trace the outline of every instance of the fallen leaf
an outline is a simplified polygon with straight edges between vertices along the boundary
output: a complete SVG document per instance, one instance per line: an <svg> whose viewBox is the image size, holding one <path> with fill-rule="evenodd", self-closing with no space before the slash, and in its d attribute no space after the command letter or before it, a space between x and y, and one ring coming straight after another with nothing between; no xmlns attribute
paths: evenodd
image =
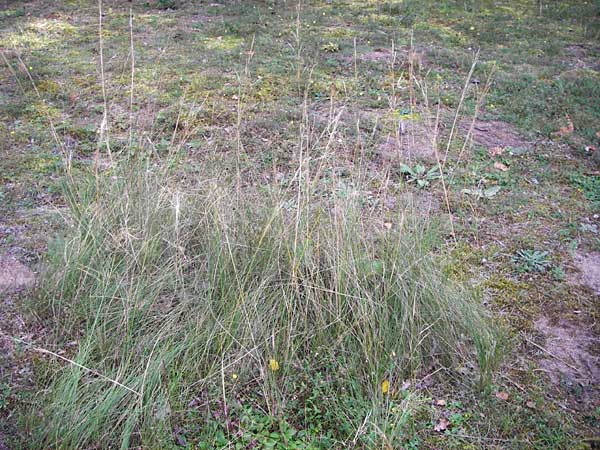
<svg viewBox="0 0 600 450"><path fill-rule="evenodd" d="M527 401L526 404L527 407L531 409L535 409L535 402L531 401Z"/></svg>
<svg viewBox="0 0 600 450"><path fill-rule="evenodd" d="M505 401L508 400L509 396L509 394L505 392L501 391L498 392L497 391L495 395L496 397L497 398Z"/></svg>
<svg viewBox="0 0 600 450"><path fill-rule="evenodd" d="M567 125L559 128L559 130L553 133L554 135L559 137L568 135L572 134L574 130L574 126L569 116L568 115L566 116L567 120Z"/></svg>
<svg viewBox="0 0 600 450"><path fill-rule="evenodd" d="M519 156L527 153L530 150L526 147L511 147L509 150L510 155L515 156Z"/></svg>
<svg viewBox="0 0 600 450"><path fill-rule="evenodd" d="M592 145L587 145L589 146L585 146L585 151L589 153L592 153L596 151L596 147Z"/></svg>
<svg viewBox="0 0 600 450"><path fill-rule="evenodd" d="M490 198L494 196L501 190L501 186L497 185L486 189L483 191L483 195L487 198Z"/></svg>
<svg viewBox="0 0 600 450"><path fill-rule="evenodd" d="M491 156L500 156L504 153L505 149L502 147L493 147L488 150L488 154Z"/></svg>
<svg viewBox="0 0 600 450"><path fill-rule="evenodd" d="M494 164L494 168L496 169L504 172L508 170L508 167L504 164L500 162L495 162Z"/></svg>
<svg viewBox="0 0 600 450"><path fill-rule="evenodd" d="M438 406L446 406L447 403L446 400L442 399L439 399L435 401L435 405Z"/></svg>
<svg viewBox="0 0 600 450"><path fill-rule="evenodd" d="M269 367L273 373L279 370L279 364L277 360L275 359L270 359L269 362Z"/></svg>
<svg viewBox="0 0 600 450"><path fill-rule="evenodd" d="M382 383L381 388L382 392L384 395L388 393L390 388L390 383L388 380L384 380Z"/></svg>
<svg viewBox="0 0 600 450"><path fill-rule="evenodd" d="M446 430L447 430L450 425L450 421L445 418L441 418L438 422L434 427L434 431L438 432L442 432Z"/></svg>

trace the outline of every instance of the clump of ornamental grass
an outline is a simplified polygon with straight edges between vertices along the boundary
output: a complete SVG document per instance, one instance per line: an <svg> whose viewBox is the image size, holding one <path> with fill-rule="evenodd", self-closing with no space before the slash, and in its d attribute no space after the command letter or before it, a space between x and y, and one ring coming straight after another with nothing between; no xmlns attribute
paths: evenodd
<svg viewBox="0 0 600 450"><path fill-rule="evenodd" d="M319 371L335 393L322 401L330 409L338 408L345 425L327 424L341 443L354 440L367 429L378 429L375 417L352 416L346 405L362 403L374 412L386 407L391 392L399 392L402 381L445 367L475 367L481 380L488 378L495 359L496 336L480 305L469 290L446 277L440 267L430 230L417 215L399 211L393 227L375 228L373 216L362 202L360 178L353 182L356 195L339 196L321 185L320 168L309 171L309 159L302 163L286 189L275 185L259 193L209 177L193 183L183 183L174 164L155 164L150 158L130 157L114 163L110 170L71 180L67 190L73 217L66 236L55 244L50 254L49 271L37 309L56 332L52 348L68 348L63 360L57 360L32 427L38 448L126 448L134 446L161 449L201 396L208 405L220 404L222 420L227 420L228 402L243 402L237 392L242 385L256 406L269 415L283 415L287 404L299 396L297 378L300 372ZM214 420L214 413L199 414L197 421Z"/></svg>
<svg viewBox="0 0 600 450"><path fill-rule="evenodd" d="M111 153L104 77L102 83L105 110L93 171L73 174L68 152L65 157L68 178L64 193L71 210L65 234L50 248L44 284L33 308L53 334L40 352L50 357L46 390L41 391L28 420L31 448L163 448L190 445L202 448L363 448L404 446L402 427L410 427L410 417L419 404L419 394L407 390L408 380L468 369L481 386L488 382L497 360L497 336L474 292L445 275L435 231L421 213L403 207L382 227L383 207L368 194L373 186L388 186L390 173L386 169L379 180L364 167L362 153L346 175L338 175L334 144L344 145L332 99L330 121L323 133L310 128L306 92L294 168L285 179L257 189L246 184L240 168L242 103L238 102L237 144L235 155L235 180L226 181L214 163L195 179L176 163L181 147L174 144L165 162L150 147L146 153L134 141L133 118L134 65L132 61L131 120L128 155ZM444 156L437 153L437 120L431 131L448 209L442 166L455 135L459 106ZM100 150L105 147L110 159L107 169L100 170ZM391 95L390 109L397 110L395 90ZM415 78L409 57L410 81ZM400 192L395 203L403 205Z"/></svg>

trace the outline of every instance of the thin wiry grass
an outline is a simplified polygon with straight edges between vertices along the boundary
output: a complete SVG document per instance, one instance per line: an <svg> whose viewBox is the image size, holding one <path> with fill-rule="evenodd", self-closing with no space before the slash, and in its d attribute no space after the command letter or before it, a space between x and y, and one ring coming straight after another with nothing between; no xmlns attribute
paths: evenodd
<svg viewBox="0 0 600 450"><path fill-rule="evenodd" d="M345 199L323 190L308 176L300 181L297 193L273 190L259 199L256 194L234 200L234 190L209 179L192 187L178 184L176 173L136 158L117 163L109 172L81 180L68 188L75 223L67 238L52 254L54 271L45 286L46 294L37 308L54 321L59 343L77 336L77 350L70 358L77 364L66 366L54 375L37 440L41 447L82 448L92 445L130 447L133 443L154 447L159 435L169 435L176 405L185 404L203 389L226 398L223 375L236 372L262 393L264 408L272 412L293 393L286 387L299 367L327 360L330 371L346 380L345 395L383 402L379 387L383 378L407 379L430 367L479 362L482 376L488 376L495 353L494 331L469 291L444 277L432 252L428 231L413 215L399 215L396 228L385 233L373 231L373 223L357 195ZM268 360L276 359L281 367L277 374L269 370ZM354 418L358 433L362 418ZM81 368L91 368L102 377Z"/></svg>
<svg viewBox="0 0 600 450"><path fill-rule="evenodd" d="M52 326L56 338L48 346L76 348L50 376L49 389L40 396L41 415L32 415L33 448L163 448L199 393L205 393L209 404L219 403L225 412L236 388L226 381L233 372L251 390L254 403L271 416L285 415L285 406L296 394L298 372L315 369L328 373L328 383L320 389L325 408L337 412L329 425L342 448L366 442L391 445L385 431L391 402L381 390L382 379L391 381L393 391L404 380L449 367L467 365L478 366L480 382L487 382L497 359L496 334L472 292L445 276L435 254L431 226L411 211L399 210L392 229L378 227L378 208L365 206L364 196L370 176L361 164L345 183L351 192L339 195L336 171L330 171L339 118L332 99L329 122L322 133L315 132L309 119L306 90L298 142L296 170L284 188L278 183L261 193L242 189L240 169L242 106L238 100L236 176L232 186L208 174L196 183L181 182L174 127L169 161L159 161L154 151L139 152L143 137L136 144L138 152L111 156L110 170L99 170L99 146L93 170L78 179L69 178L65 191L74 222L65 239L56 243L49 257L49 271L36 309ZM410 395L400 403L409 411L413 401ZM211 443L210 431L198 438ZM389 184L387 170L379 185ZM355 404L368 405L358 410L347 409ZM302 45L297 33L299 60ZM297 79L306 72L298 66ZM134 142L134 131L129 131L129 142Z"/></svg>

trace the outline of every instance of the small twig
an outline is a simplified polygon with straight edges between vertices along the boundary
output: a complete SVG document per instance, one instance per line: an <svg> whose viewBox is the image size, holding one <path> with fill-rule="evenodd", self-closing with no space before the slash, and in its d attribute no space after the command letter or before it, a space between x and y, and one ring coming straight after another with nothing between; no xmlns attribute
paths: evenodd
<svg viewBox="0 0 600 450"><path fill-rule="evenodd" d="M133 9L130 7L129 16L130 42L131 71L130 88L130 114L129 147L131 148L133 139L134 119L134 114L133 107L134 99L135 65L134 37L133 34Z"/></svg>
<svg viewBox="0 0 600 450"><path fill-rule="evenodd" d="M527 337L523 336L526 341L536 347L550 356L556 359L564 364L568 367L583 375L587 375L581 371L582 370L570 364L563 359L546 349L540 345L534 342Z"/></svg>
<svg viewBox="0 0 600 450"><path fill-rule="evenodd" d="M529 441L513 439L491 438L487 437L467 435L463 434L459 434L451 433L450 435L454 437L459 437L459 438L476 440L483 441L503 442L520 443L530 443Z"/></svg>
<svg viewBox="0 0 600 450"><path fill-rule="evenodd" d="M72 360L49 350L37 347L30 343L18 338L8 336L15 341L28 346L30 350L46 355L50 355L69 363L90 373L97 376L102 379L125 389L138 396L142 396L139 392L123 384L116 380L106 376L95 370L82 365Z"/></svg>
<svg viewBox="0 0 600 450"><path fill-rule="evenodd" d="M527 392L525 388L513 380L509 377L507 375L501 374L502 379L503 378L512 384L523 392Z"/></svg>
<svg viewBox="0 0 600 450"><path fill-rule="evenodd" d="M354 447L358 441L358 438L364 429L365 429L370 417L372 412L370 410L365 417L363 422L362 423L357 429L354 437L352 441L352 446Z"/></svg>

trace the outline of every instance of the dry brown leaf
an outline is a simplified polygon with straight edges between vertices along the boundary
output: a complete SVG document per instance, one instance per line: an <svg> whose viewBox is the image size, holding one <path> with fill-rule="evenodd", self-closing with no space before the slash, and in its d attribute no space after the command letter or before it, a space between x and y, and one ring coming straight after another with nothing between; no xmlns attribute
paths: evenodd
<svg viewBox="0 0 600 450"><path fill-rule="evenodd" d="M438 406L446 406L447 403L446 400L442 399L439 399L435 401L435 405Z"/></svg>
<svg viewBox="0 0 600 450"><path fill-rule="evenodd" d="M505 149L502 147L493 147L488 150L488 154L491 156L500 156L504 153Z"/></svg>
<svg viewBox="0 0 600 450"><path fill-rule="evenodd" d="M439 432L443 432L443 431L447 430L450 425L450 424L449 420L445 418L441 418L438 422L434 427L434 431Z"/></svg>
<svg viewBox="0 0 600 450"><path fill-rule="evenodd" d="M567 120L567 125L562 127L556 132L552 133L556 136L564 136L572 134L574 130L574 126L569 116L568 115L566 116Z"/></svg>
<svg viewBox="0 0 600 450"><path fill-rule="evenodd" d="M527 401L526 404L527 407L531 409L534 409L535 407L535 402L531 401Z"/></svg>
<svg viewBox="0 0 600 450"><path fill-rule="evenodd" d="M508 170L508 167L504 164L500 162L495 162L494 164L494 168L496 169L504 172Z"/></svg>
<svg viewBox="0 0 600 450"><path fill-rule="evenodd" d="M497 398L505 401L508 400L509 396L509 394L505 392L501 391L500 391L495 394L495 395Z"/></svg>

